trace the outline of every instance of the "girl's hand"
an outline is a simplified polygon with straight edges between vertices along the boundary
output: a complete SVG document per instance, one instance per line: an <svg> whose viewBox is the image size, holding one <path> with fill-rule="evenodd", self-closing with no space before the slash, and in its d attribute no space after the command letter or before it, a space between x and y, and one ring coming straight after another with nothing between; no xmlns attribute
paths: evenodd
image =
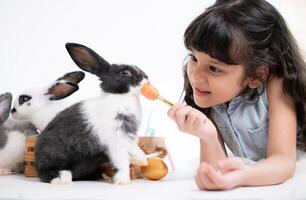
<svg viewBox="0 0 306 200"><path fill-rule="evenodd" d="M171 108L170 108L168 112L168 116L175 121L180 131L189 133L196 136L201 138L202 139L206 139L212 137L217 137L217 130L213 123L200 111L190 106L188 106L181 104L176 104Z"/></svg>
<svg viewBox="0 0 306 200"><path fill-rule="evenodd" d="M243 161L238 158L231 158L229 159L221 160L218 164L219 169L216 169L210 165L204 162L201 163L197 172L196 179L197 186L202 190L228 190L242 185L243 181L245 178L245 172L248 167L243 162Z"/></svg>

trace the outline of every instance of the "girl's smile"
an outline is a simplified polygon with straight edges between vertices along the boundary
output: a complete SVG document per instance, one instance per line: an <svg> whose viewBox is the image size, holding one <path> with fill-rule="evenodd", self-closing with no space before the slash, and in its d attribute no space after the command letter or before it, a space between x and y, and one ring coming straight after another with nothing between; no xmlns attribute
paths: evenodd
<svg viewBox="0 0 306 200"><path fill-rule="evenodd" d="M199 97L203 97L208 96L211 92L206 90L202 90L198 88L194 87L194 94Z"/></svg>

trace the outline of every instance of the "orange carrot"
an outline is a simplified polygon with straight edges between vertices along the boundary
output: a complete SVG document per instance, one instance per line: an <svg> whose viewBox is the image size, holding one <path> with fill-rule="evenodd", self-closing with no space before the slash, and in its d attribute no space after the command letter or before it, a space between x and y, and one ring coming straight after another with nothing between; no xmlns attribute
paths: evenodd
<svg viewBox="0 0 306 200"><path fill-rule="evenodd" d="M174 106L172 105L174 104L160 96L158 90L151 85L150 84L148 81L147 83L143 84L141 88L140 88L142 95L151 100L154 100L158 99L169 106Z"/></svg>
<svg viewBox="0 0 306 200"><path fill-rule="evenodd" d="M157 89L152 86L148 83L146 83L141 87L141 91L142 95L151 100L156 100L158 98L159 94Z"/></svg>

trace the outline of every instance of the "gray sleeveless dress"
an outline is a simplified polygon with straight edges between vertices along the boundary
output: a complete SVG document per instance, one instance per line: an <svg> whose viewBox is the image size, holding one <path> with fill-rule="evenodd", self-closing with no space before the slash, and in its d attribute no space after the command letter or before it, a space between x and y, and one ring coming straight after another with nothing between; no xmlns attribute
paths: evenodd
<svg viewBox="0 0 306 200"><path fill-rule="evenodd" d="M247 100L243 97L239 96L230 101L228 105L224 104L220 104L212 107L211 110L211 115L216 124L218 129L220 132L225 143L235 156L242 157L255 161L257 161L266 157L267 146L268 136L268 121L269 123L268 112L269 108L266 91L266 87L262 85L258 90L264 90L259 97L253 101Z"/></svg>

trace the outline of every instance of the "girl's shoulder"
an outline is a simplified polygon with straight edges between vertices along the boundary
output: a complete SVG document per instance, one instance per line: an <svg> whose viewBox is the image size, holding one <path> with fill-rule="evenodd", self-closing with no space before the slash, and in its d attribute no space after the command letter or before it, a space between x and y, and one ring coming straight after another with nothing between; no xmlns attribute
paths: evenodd
<svg viewBox="0 0 306 200"><path fill-rule="evenodd" d="M272 79L268 81L266 85L267 89L267 97L269 104L273 102L282 102L292 104L290 103L294 102L292 98L285 94L283 88L283 78L273 77Z"/></svg>
<svg viewBox="0 0 306 200"><path fill-rule="evenodd" d="M268 81L266 85L267 85L267 92L269 93L273 93L273 91L276 92L278 91L279 93L279 90L282 90L282 84L283 80L282 78L274 77Z"/></svg>

